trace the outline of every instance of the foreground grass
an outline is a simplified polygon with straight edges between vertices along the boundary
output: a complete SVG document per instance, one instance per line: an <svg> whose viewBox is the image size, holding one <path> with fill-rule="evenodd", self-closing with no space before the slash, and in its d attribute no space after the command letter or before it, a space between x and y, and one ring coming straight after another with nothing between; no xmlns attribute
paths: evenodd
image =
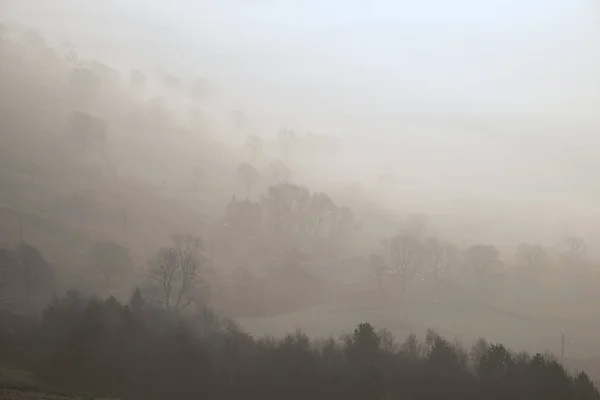
<svg viewBox="0 0 600 400"><path fill-rule="evenodd" d="M47 394L34 391L21 390L15 389L4 389L0 388L0 399L5 400L78 400L76 399L85 400L92 400L91 398L81 397L66 397L64 396ZM100 399L93 399L96 400L102 400ZM108 398L103 400L109 400Z"/></svg>

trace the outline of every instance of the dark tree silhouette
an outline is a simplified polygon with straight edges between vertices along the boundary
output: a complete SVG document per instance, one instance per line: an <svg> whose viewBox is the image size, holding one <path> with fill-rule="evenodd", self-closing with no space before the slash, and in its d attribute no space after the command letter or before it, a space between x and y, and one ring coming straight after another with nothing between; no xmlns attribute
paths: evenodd
<svg viewBox="0 0 600 400"><path fill-rule="evenodd" d="M392 273L399 278L402 292L406 290L407 285L409 285L422 268L427 259L427 254L424 245L414 236L403 234L400 234L383 240L384 258Z"/></svg>
<svg viewBox="0 0 600 400"><path fill-rule="evenodd" d="M157 293L157 300L167 312L177 313L194 302L202 301L208 289L208 281L207 258L202 254L203 248L203 242L199 238L189 235L175 235L171 246L160 249L150 262L149 279L155 284Z"/></svg>
<svg viewBox="0 0 600 400"><path fill-rule="evenodd" d="M475 271L479 279L485 280L491 272L493 268L501 264L498 251L494 246L479 244L478 245L474 245L468 248L465 253L465 261L466 265Z"/></svg>
<svg viewBox="0 0 600 400"><path fill-rule="evenodd" d="M547 261L547 255L545 250L542 246L524 243L520 244L517 250L517 259L521 267L529 269L529 270L536 269L542 266L543 263Z"/></svg>
<svg viewBox="0 0 600 400"><path fill-rule="evenodd" d="M587 250L587 246L583 238L578 237L574 236L567 236L563 241L560 249L562 257L564 261L567 265L572 266L576 265L582 262L585 258Z"/></svg>

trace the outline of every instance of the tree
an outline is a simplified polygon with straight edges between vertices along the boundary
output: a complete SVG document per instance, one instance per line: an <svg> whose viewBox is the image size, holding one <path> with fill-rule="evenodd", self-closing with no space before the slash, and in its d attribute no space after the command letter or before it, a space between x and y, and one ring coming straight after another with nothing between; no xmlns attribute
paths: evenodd
<svg viewBox="0 0 600 400"><path fill-rule="evenodd" d="M436 238L428 238L425 243L427 252L427 263L432 273L433 277L437 280L441 280L447 277L453 268L457 265L459 252L457 247L453 244L449 242L445 242L441 241Z"/></svg>
<svg viewBox="0 0 600 400"><path fill-rule="evenodd" d="M17 264L17 260L14 253L7 249L0 249L0 305L6 301L6 295L5 291L11 283L12 273L14 268Z"/></svg>
<svg viewBox="0 0 600 400"><path fill-rule="evenodd" d="M383 240L384 258L391 271L400 279L402 292L404 292L407 285L411 282L421 269L426 259L426 254L425 249L421 242L416 237L406 234L400 234Z"/></svg>
<svg viewBox="0 0 600 400"><path fill-rule="evenodd" d="M311 198L310 193L306 188L296 185L286 183L271 187L268 189L268 195L262 200L268 219L268 221L277 233L291 233L295 231L299 233L303 232L304 221L305 215L310 203Z"/></svg>
<svg viewBox="0 0 600 400"><path fill-rule="evenodd" d="M75 68L70 72L69 80L72 86L81 91L87 93L92 91L102 86L102 82L93 72L88 69L84 68Z"/></svg>
<svg viewBox="0 0 600 400"><path fill-rule="evenodd" d="M133 266L129 255L129 251L127 248L112 241L103 241L95 244L90 250L88 254L88 259L91 267L96 271L100 273L104 279L106 285L109 287L115 277L121 274L131 272Z"/></svg>
<svg viewBox="0 0 600 400"><path fill-rule="evenodd" d="M72 43L68 41L61 43L61 46L63 49L65 53L65 60L72 66L79 67L81 64L77 53Z"/></svg>
<svg viewBox="0 0 600 400"><path fill-rule="evenodd" d="M149 279L157 285L158 299L159 303L169 312L177 313L197 300L201 300L200 295L205 293L199 293L202 289L206 289L208 282L208 275L207 260L203 254L203 243L201 239L190 235L175 235L170 246L160 249L150 263Z"/></svg>
<svg viewBox="0 0 600 400"><path fill-rule="evenodd" d="M42 255L38 249L26 243L20 243L13 251L17 264L14 266L11 284L18 289L23 296L28 306L31 306L35 297L45 302L50 295L54 288L54 273L52 268Z"/></svg>
<svg viewBox="0 0 600 400"><path fill-rule="evenodd" d="M281 128L278 133L278 139L284 155L286 159L289 158L292 144L296 138L296 132L288 128Z"/></svg>
<svg viewBox="0 0 600 400"><path fill-rule="evenodd" d="M381 339L376 332L373 326L369 322L359 323L352 336L352 344L362 349L370 351L376 351L379 347Z"/></svg>
<svg viewBox="0 0 600 400"><path fill-rule="evenodd" d="M517 259L520 266L529 270L535 269L541 266L541 264L545 262L547 258L547 254L542 246L524 243L520 244L517 250Z"/></svg>
<svg viewBox="0 0 600 400"><path fill-rule="evenodd" d="M178 91L182 90L182 85L181 80L177 77L171 74L163 72L162 75L163 82L166 87L173 90Z"/></svg>
<svg viewBox="0 0 600 400"><path fill-rule="evenodd" d="M262 138L259 135L253 134L246 136L246 141L245 146L247 149L251 151L252 159L255 160L262 151L263 150L264 142Z"/></svg>
<svg viewBox="0 0 600 400"><path fill-rule="evenodd" d="M321 236L321 229L324 223L329 220L332 224L332 228L338 209L337 205L333 201L327 194L320 192L322 193L314 193L308 206L307 216L310 220L311 228L311 232L316 236Z"/></svg>
<svg viewBox="0 0 600 400"><path fill-rule="evenodd" d="M501 264L498 251L494 246L479 244L470 247L465 254L465 261L466 265L474 270L480 280L484 280L490 273L493 268Z"/></svg>
<svg viewBox="0 0 600 400"><path fill-rule="evenodd" d="M246 188L246 192L249 193L252 188L257 185L260 180L260 173L251 165L247 163L243 163L238 166L237 173L237 179L242 182Z"/></svg>
<svg viewBox="0 0 600 400"><path fill-rule="evenodd" d="M231 200L226 209L225 222L228 228L230 228L233 234L240 234L247 237L256 233L260 229L262 221L262 209L260 204L256 202L252 202L247 199L244 201L238 201L234 195Z"/></svg>
<svg viewBox="0 0 600 400"><path fill-rule="evenodd" d="M146 302L143 296L139 287L140 286L137 286L133 293L129 303L130 308L133 312L137 314L141 313L144 309Z"/></svg>
<svg viewBox="0 0 600 400"><path fill-rule="evenodd" d="M332 233L342 234L351 230L355 227L355 220L354 215L351 210L346 206L336 207L334 214L334 220L332 226Z"/></svg>
<svg viewBox="0 0 600 400"><path fill-rule="evenodd" d="M491 344L478 361L478 374L485 379L492 379L494 380L502 378L508 375L515 366L515 361L513 355L501 344Z"/></svg>
<svg viewBox="0 0 600 400"><path fill-rule="evenodd" d="M276 160L269 165L268 169L268 173L275 183L275 184L292 183L292 172L290 168L284 163L282 161Z"/></svg>
<svg viewBox="0 0 600 400"><path fill-rule="evenodd" d="M108 123L105 119L94 117L84 112L75 111L71 115L69 121L69 127L70 133L77 146L83 149L87 149L95 145L103 146L106 144Z"/></svg>
<svg viewBox="0 0 600 400"><path fill-rule="evenodd" d="M561 254L567 265L572 266L577 264L583 261L585 257L587 251L587 247L585 242L583 238L574 236L569 236L564 238L561 248Z"/></svg>
<svg viewBox="0 0 600 400"><path fill-rule="evenodd" d="M92 60L89 64L89 69L105 84L118 84L120 80L119 72L116 70L97 60Z"/></svg>

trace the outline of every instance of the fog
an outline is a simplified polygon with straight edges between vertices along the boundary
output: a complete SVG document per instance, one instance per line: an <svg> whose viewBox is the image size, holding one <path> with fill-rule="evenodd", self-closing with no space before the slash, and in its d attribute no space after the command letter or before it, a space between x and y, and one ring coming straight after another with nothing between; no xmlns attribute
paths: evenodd
<svg viewBox="0 0 600 400"><path fill-rule="evenodd" d="M366 319L401 336L430 328L471 345L479 336L506 344L516 351L559 352L562 329L569 339L565 365L600 373L599 329L590 305L599 300L600 187L596 181L600 94L600 6L591 0L501 0L332 2L214 1L174 0L162 3L142 1L6 0L0 2L0 241L7 261L0 268L0 310L38 317L52 296L76 288L86 295L115 298L124 305L135 288L158 308L176 314L208 307L255 335L282 335L299 327L312 336L338 336ZM162 293L158 270L169 251L184 253L199 264L198 275L181 282L179 296ZM35 285L9 268L29 250L42 265Z"/></svg>

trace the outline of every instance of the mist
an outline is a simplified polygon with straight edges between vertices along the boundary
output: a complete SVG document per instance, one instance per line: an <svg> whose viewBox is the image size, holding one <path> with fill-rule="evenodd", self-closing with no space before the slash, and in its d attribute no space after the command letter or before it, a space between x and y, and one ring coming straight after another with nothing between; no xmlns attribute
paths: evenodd
<svg viewBox="0 0 600 400"><path fill-rule="evenodd" d="M128 385L105 391L103 384L75 387L46 370L32 360L51 353L67 365L70 357L56 346L36 342L34 332L50 332L57 310L75 301L73 322L96 306L98 313L131 313L150 328L139 340L174 329L179 320L220 361L218 340L235 331L249 353L263 351L260 335L282 336L299 328L308 335L285 339L300 345L310 338L336 338L350 364L352 348L367 331L376 336L377 348L390 333L401 338L413 333L426 337L417 359L429 360L436 343L451 343L457 355L481 339L507 344L515 361L519 351L560 353L566 373L584 368L595 378L600 378L599 331L591 305L598 300L600 249L600 188L596 180L600 94L600 7L592 1L524 0L391 2L339 2L207 1L175 0L162 4L133 0L100 2L24 0L0 2L0 314L0 334L29 349L25 358L0 350L10 364L31 372L42 389L123 396ZM414 338L383 350L404 358ZM480 378L478 359L463 368ZM26 340L13 333L16 326L27 331ZM170 267L173 291L164 279ZM390 331L371 331L370 323Z"/></svg>

